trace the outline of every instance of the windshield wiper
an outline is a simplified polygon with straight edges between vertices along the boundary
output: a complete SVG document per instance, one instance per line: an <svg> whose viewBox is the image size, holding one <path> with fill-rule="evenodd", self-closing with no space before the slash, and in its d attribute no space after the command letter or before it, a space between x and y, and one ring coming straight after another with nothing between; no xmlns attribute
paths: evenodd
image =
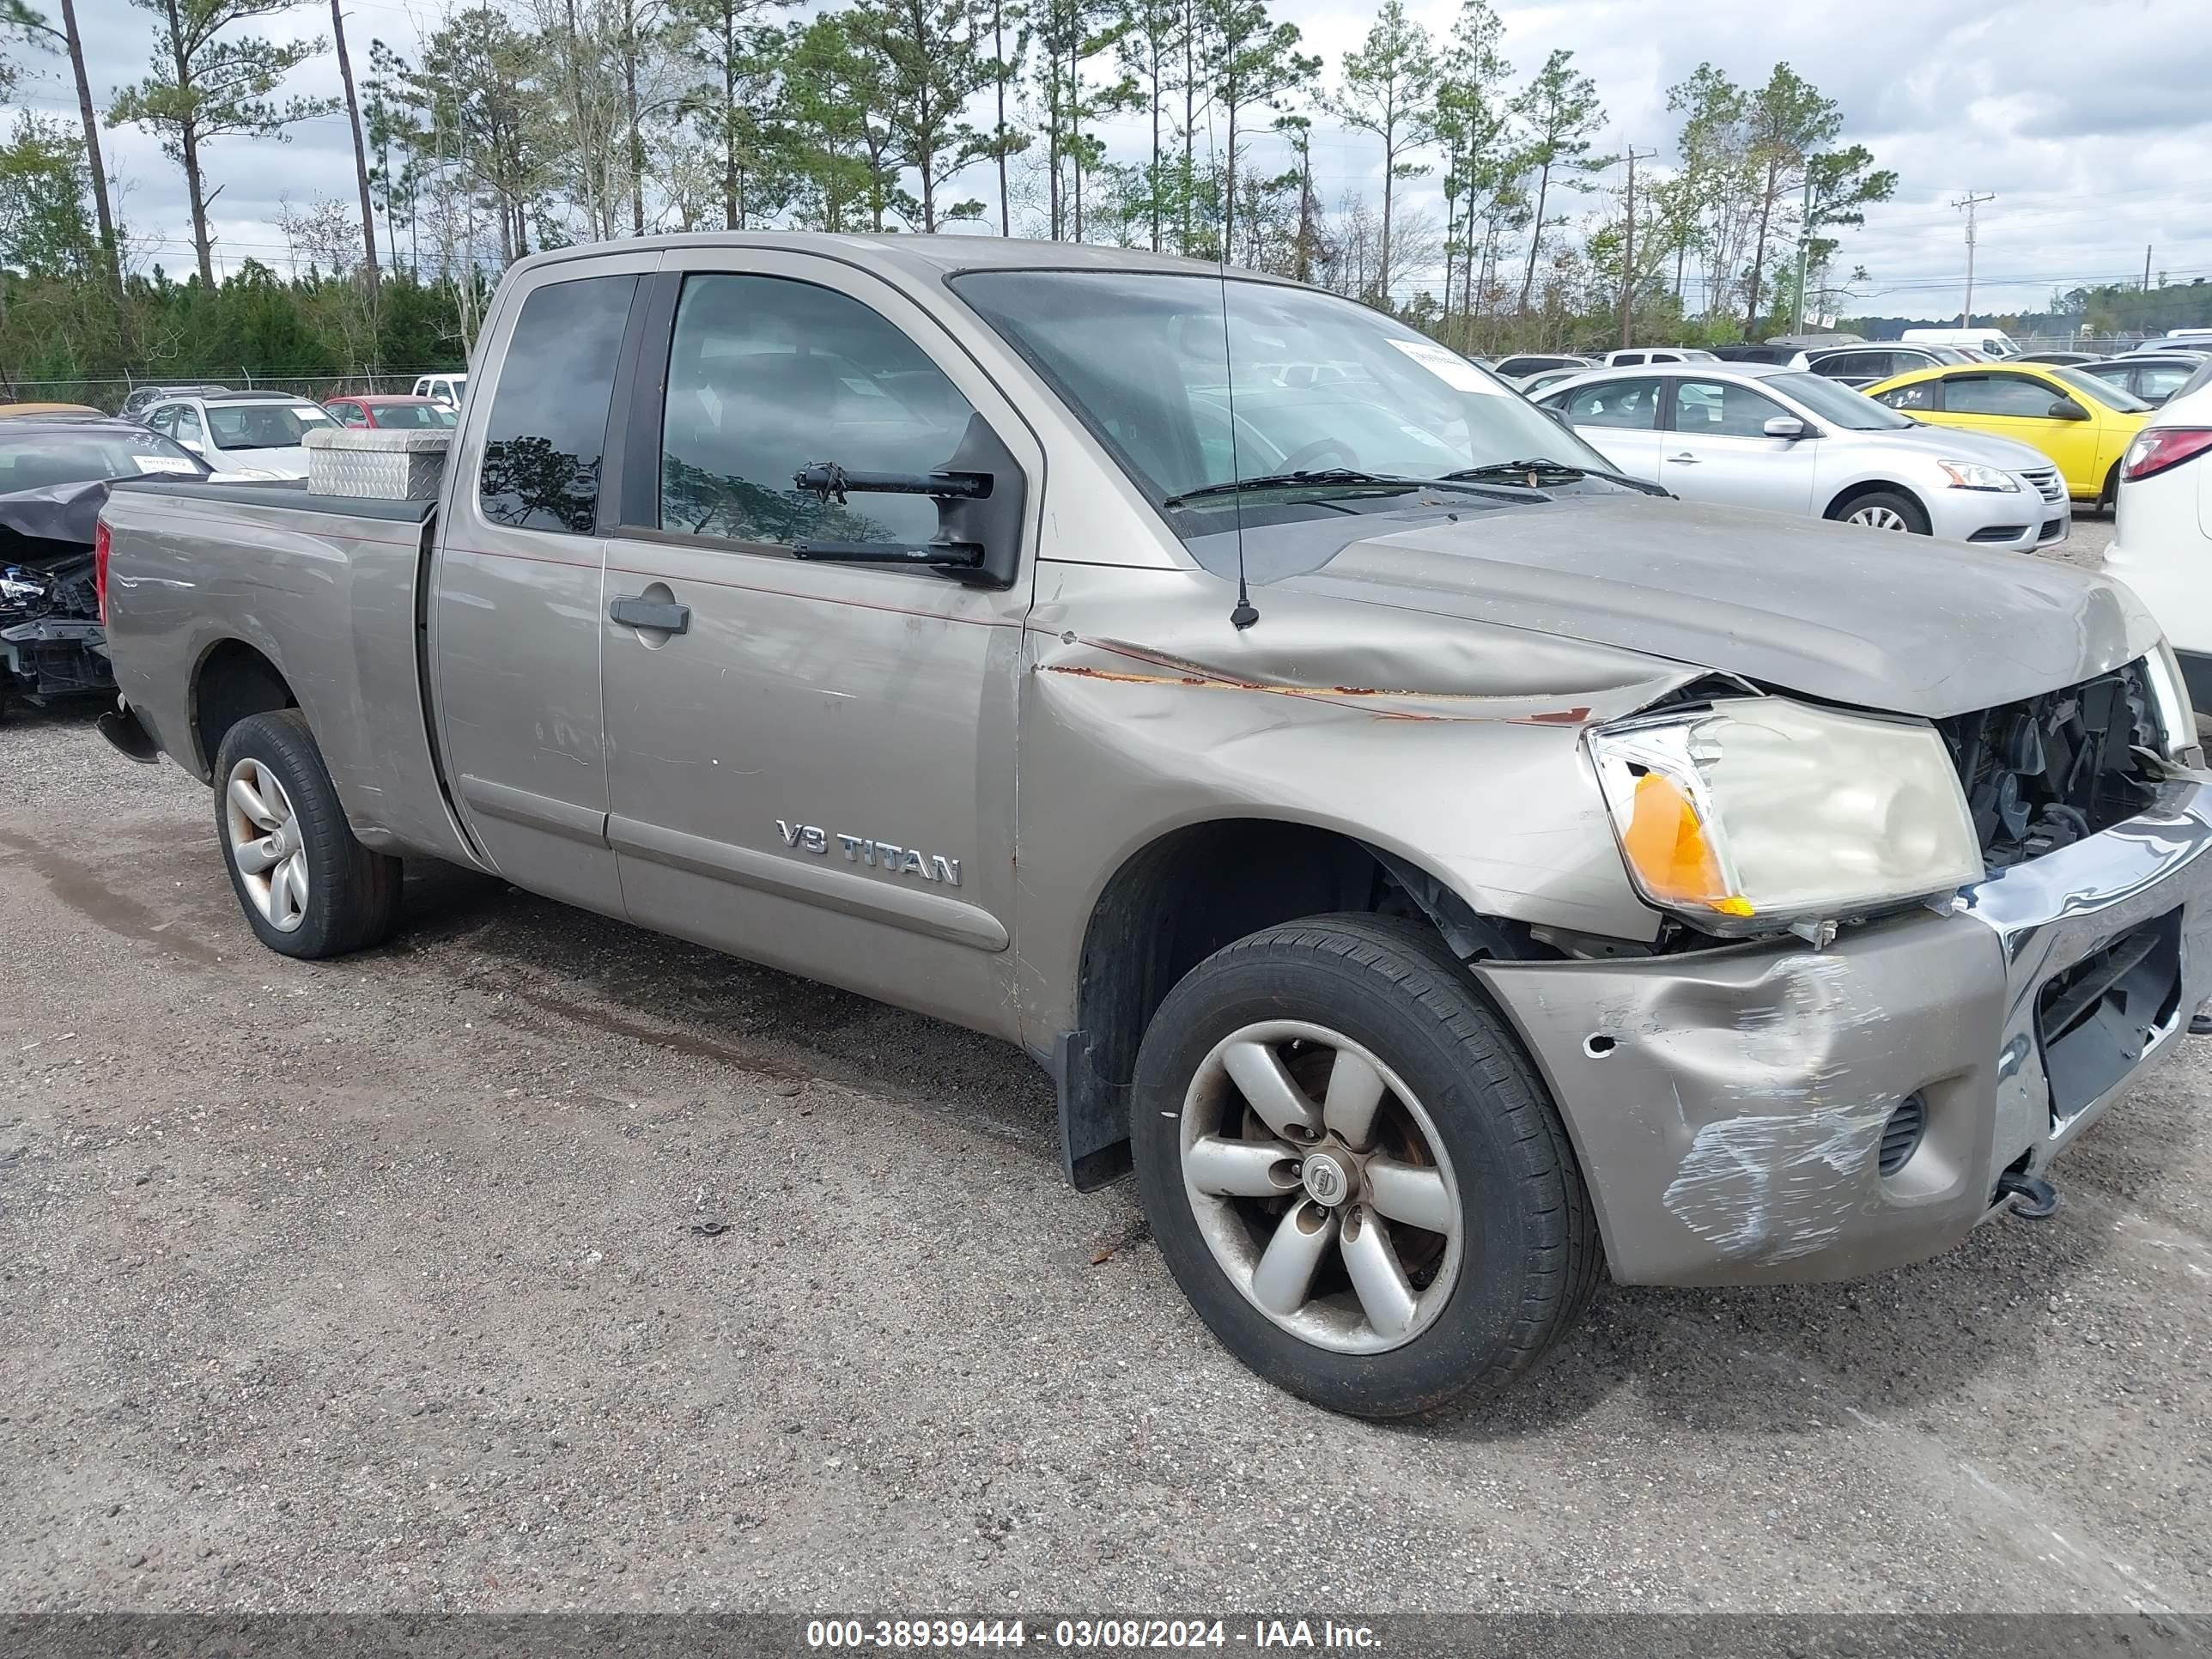
<svg viewBox="0 0 2212 1659"><path fill-rule="evenodd" d="M1264 489L1313 486L1333 487L1387 487L1401 491L1423 488L1431 481L1344 468L1330 468L1254 476L1196 487L1170 497L1161 504L1172 509L1191 501Z"/></svg>
<svg viewBox="0 0 2212 1659"><path fill-rule="evenodd" d="M1545 457L1523 460L1492 463L1443 475L1443 480L1513 483L1532 489L1539 488L1539 479L1554 483L1570 483L1586 477L1595 477L1631 488L1643 493L1664 495L1669 492L1648 482L1601 468L1566 463Z"/></svg>

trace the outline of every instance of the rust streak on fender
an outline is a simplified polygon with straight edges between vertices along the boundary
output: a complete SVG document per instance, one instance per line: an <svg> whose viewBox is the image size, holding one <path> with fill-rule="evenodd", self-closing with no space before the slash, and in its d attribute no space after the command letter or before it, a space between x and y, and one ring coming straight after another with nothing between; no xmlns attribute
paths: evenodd
<svg viewBox="0 0 2212 1659"><path fill-rule="evenodd" d="M1398 709L1365 709L1377 718L1419 721L1466 721L1566 726L1586 724L1591 712L1588 705L1531 713L1473 712L1484 705L1525 703L1529 699L1465 693L1399 690L1349 685L1310 686L1233 675L1119 641L1084 639L1077 643L1103 653L1152 665L1171 672L1145 673L1103 668L1090 665L1045 662L1036 665L1042 672L1115 684L1249 692L1286 696L1358 708L1342 699L1405 701L1451 705L1453 712L1430 713Z"/></svg>

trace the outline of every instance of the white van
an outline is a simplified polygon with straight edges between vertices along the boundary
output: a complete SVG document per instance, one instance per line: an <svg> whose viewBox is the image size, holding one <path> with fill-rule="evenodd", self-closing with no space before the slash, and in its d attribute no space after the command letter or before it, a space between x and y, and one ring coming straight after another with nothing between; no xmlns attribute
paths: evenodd
<svg viewBox="0 0 2212 1659"><path fill-rule="evenodd" d="M2003 331L1986 328L1929 328L1904 330L1901 338L1902 343L1949 346L1977 351L1990 360L2019 356L2021 349Z"/></svg>

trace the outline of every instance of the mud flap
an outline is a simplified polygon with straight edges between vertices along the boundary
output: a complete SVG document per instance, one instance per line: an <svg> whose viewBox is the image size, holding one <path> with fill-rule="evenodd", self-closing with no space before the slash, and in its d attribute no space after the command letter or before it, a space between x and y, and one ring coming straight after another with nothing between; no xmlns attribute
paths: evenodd
<svg viewBox="0 0 2212 1659"><path fill-rule="evenodd" d="M1129 1139L1129 1088L1100 1075L1093 1062L1091 1041L1088 1032L1075 1031L1059 1034L1048 1066L1057 1093L1062 1172L1078 1191L1090 1191L1110 1183L1131 1171L1133 1157Z"/></svg>
<svg viewBox="0 0 2212 1659"><path fill-rule="evenodd" d="M116 708L104 712L95 722L97 730L117 750L133 761L149 764L157 763L161 755L153 738L127 704L119 701Z"/></svg>

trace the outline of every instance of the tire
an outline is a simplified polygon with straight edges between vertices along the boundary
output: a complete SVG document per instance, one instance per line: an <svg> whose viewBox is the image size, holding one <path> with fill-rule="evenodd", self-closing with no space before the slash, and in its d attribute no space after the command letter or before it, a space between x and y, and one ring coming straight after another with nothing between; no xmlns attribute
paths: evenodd
<svg viewBox="0 0 2212 1659"><path fill-rule="evenodd" d="M1925 536L1931 533L1930 520L1920 503L1908 494L1893 490L1875 490L1852 496L1832 509L1829 516L1839 522L1865 524L1869 527Z"/></svg>
<svg viewBox="0 0 2212 1659"><path fill-rule="evenodd" d="M2109 515L2116 514L2118 486L2120 479L2121 462L2116 461L2108 471L2096 503L2097 509Z"/></svg>
<svg viewBox="0 0 2212 1659"><path fill-rule="evenodd" d="M263 945L276 953L309 960L337 957L382 942L397 923L401 889L402 861L365 848L353 835L324 761L301 712L288 709L248 716L230 727L221 744L215 767L215 808L219 846L245 917ZM233 789L242 783L259 808L250 814ZM305 896L295 898L293 881L304 876ZM284 902L276 902L280 872Z"/></svg>
<svg viewBox="0 0 2212 1659"><path fill-rule="evenodd" d="M1603 1261L1587 1192L1560 1118L1514 1036L1431 929L1401 919L1347 914L1317 917L1258 932L1214 953L1176 985L1154 1017L1140 1047L1133 1092L1133 1152L1145 1212L1170 1270L1198 1314L1225 1348L1265 1380L1327 1409L1378 1419L1434 1413L1500 1390L1530 1369L1583 1315ZM1230 1077L1239 1052L1249 1080L1254 1031L1296 1091L1319 1115L1322 1131L1270 1164L1268 1126L1249 1103L1263 1094ZM1287 1316L1263 1307L1261 1285L1283 1306L1282 1278L1267 1279L1269 1257L1294 1218L1304 1239L1332 1226L1333 1252L1313 1273L1309 1300ZM1349 1056L1382 1077L1364 1153L1337 1131L1335 1079ZM1401 1278L1380 1298L1391 1320L1379 1320L1352 1265L1355 1246L1373 1263L1373 1229ZM1379 1219L1380 1206L1405 1216L1408 1179L1417 1179L1443 1231ZM1204 1190L1214 1170L1230 1166L1239 1182L1271 1183L1266 1196ZM1237 1119L1258 1144L1218 1164ZM1413 1133L1434 1135L1433 1170L1423 1167ZM1402 1322L1390 1297L1412 1290L1416 1313ZM1327 1038L1273 1042L1285 1024Z"/></svg>

